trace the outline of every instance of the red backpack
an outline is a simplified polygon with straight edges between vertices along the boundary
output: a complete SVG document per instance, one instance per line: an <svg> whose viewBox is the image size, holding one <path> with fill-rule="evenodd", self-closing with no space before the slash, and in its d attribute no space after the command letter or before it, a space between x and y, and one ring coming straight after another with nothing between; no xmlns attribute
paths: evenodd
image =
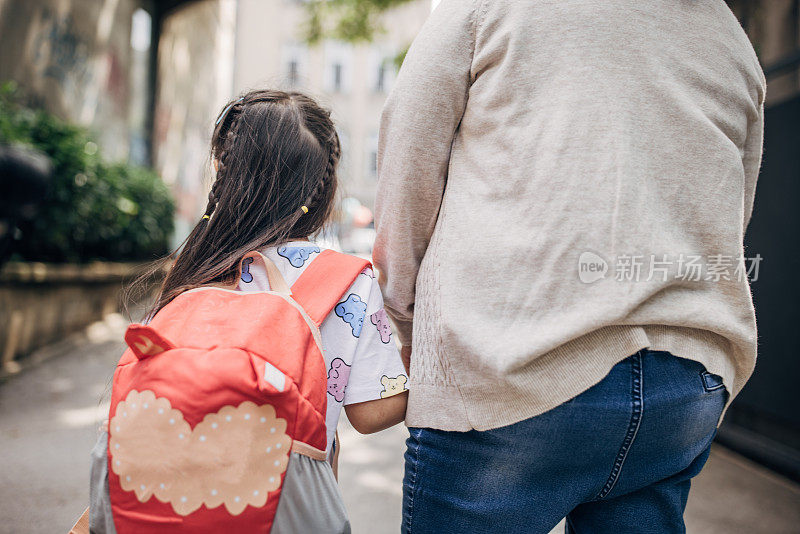
<svg viewBox="0 0 800 534"><path fill-rule="evenodd" d="M244 258L263 263L269 277L270 291L252 293L209 287L186 291L163 308L148 325L131 325L124 336L129 348L123 355L114 374L109 421L108 460L108 485L114 525L118 533L201 532L270 533L286 479L292 476L293 451L318 462L320 469L331 469L326 461L326 401L327 377L318 328L369 261L325 250L310 263L290 291L275 264L255 251Z"/></svg>

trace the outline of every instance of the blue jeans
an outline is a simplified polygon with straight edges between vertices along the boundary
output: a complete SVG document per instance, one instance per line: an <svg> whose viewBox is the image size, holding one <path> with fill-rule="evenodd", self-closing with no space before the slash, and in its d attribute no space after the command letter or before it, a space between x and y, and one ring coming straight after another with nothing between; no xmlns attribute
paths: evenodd
<svg viewBox="0 0 800 534"><path fill-rule="evenodd" d="M452 432L412 427L406 444L402 532L409 533L548 533L566 516L568 534L685 533L683 517L692 478L699 473L706 461L727 394L720 377L707 373L701 364L664 352L643 350L617 364L602 381L575 398L546 413L512 425L486 431Z"/></svg>

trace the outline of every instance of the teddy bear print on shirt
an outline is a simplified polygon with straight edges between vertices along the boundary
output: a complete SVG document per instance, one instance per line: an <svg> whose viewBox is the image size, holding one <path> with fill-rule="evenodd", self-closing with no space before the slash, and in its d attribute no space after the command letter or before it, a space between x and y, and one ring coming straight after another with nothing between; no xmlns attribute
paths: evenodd
<svg viewBox="0 0 800 534"><path fill-rule="evenodd" d="M254 259L253 257L246 257L242 262L241 276L241 280L246 283L251 283L253 280L253 275L249 272L250 266L253 263Z"/></svg>
<svg viewBox="0 0 800 534"><path fill-rule="evenodd" d="M308 259L312 253L320 253L320 248L316 246L298 247L283 246L278 248L277 254L287 259L292 266L298 268L302 267Z"/></svg>
<svg viewBox="0 0 800 534"><path fill-rule="evenodd" d="M347 385L350 373L351 366L347 365L342 358L335 358L331 363L328 373L328 383L327 392L332 395L337 402L342 402L344 398L345 389Z"/></svg>
<svg viewBox="0 0 800 534"><path fill-rule="evenodd" d="M387 398L406 391L405 385L407 382L407 377L404 375L400 375L394 378L393 379L385 375L381 379L381 383L384 387L384 389L380 394L381 398Z"/></svg>
<svg viewBox="0 0 800 534"><path fill-rule="evenodd" d="M357 294L351 293L346 300L339 303L335 308L335 314L351 326L353 336L358 337L360 336L366 311L367 305Z"/></svg>
<svg viewBox="0 0 800 534"><path fill-rule="evenodd" d="M370 316L371 323L376 326L380 336L381 342L385 344L390 342L391 338L391 325L387 313L385 309L381 309Z"/></svg>

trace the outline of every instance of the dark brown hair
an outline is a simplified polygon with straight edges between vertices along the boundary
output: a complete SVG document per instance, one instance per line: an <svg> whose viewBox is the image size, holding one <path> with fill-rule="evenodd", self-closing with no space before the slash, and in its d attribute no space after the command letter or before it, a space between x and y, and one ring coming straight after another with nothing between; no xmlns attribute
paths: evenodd
<svg viewBox="0 0 800 534"><path fill-rule="evenodd" d="M251 91L226 105L217 120L211 143L211 156L219 164L204 216L189 235L163 283L150 317L183 292L206 284L233 283L240 259L248 252L295 239L304 239L320 230L332 215L337 188L336 168L340 155L339 139L329 112L321 107L311 98L301 93L270 90ZM302 206L309 208L305 214Z"/></svg>

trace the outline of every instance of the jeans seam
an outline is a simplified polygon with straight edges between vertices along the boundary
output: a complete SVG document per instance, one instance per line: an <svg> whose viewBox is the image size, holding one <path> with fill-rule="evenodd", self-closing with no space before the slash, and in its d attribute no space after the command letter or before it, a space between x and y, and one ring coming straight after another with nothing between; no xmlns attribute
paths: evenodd
<svg viewBox="0 0 800 534"><path fill-rule="evenodd" d="M640 426L644 408L643 393L642 350L634 355L632 359L631 414L627 431L624 439L613 465L612 470L604 486L598 495L595 500L603 499L612 491L618 480L623 466L632 445L637 435Z"/></svg>
<svg viewBox="0 0 800 534"><path fill-rule="evenodd" d="M411 533L411 527L414 504L414 494L416 493L417 483L417 471L420 460L420 439L423 432L420 430L415 440L417 442L414 451L414 462L413 469L411 473L411 486L408 499L407 513L403 519L405 523L406 532Z"/></svg>

